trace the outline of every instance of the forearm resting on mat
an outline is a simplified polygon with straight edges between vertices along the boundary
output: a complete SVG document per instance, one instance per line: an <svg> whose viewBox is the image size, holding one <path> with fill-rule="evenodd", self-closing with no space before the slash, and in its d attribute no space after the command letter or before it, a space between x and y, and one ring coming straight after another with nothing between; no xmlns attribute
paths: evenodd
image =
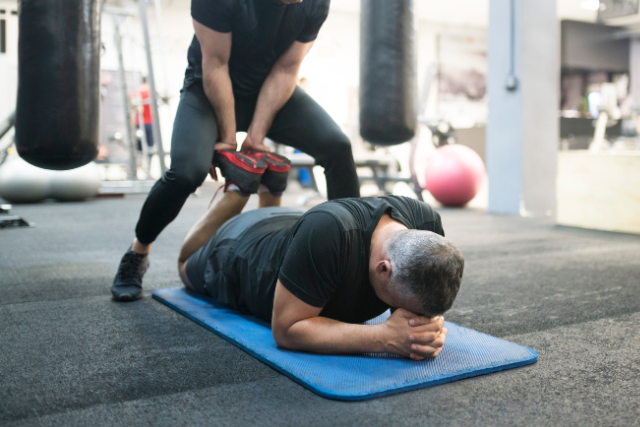
<svg viewBox="0 0 640 427"><path fill-rule="evenodd" d="M397 309L387 321L378 325L370 325L350 324L319 316L322 309L304 303L290 292L278 281L276 287L272 325L273 338L279 346L287 349L327 354L380 353L387 352L418 360L435 357L441 352L446 336L446 330L443 326L444 320L440 317L429 319L414 314L402 309Z"/></svg>

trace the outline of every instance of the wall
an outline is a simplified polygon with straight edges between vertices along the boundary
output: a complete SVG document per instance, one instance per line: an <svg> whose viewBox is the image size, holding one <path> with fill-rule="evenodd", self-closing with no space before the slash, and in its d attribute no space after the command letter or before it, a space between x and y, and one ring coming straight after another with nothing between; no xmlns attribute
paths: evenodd
<svg viewBox="0 0 640 427"><path fill-rule="evenodd" d="M4 120L11 112L15 110L15 104L17 89L17 63L18 59L17 55L18 37L18 16L11 13L17 11L17 1L0 1L0 10L5 10L5 14L0 14L0 20L5 20L6 30L6 53L0 53L0 120ZM7 137L12 137L8 134Z"/></svg>

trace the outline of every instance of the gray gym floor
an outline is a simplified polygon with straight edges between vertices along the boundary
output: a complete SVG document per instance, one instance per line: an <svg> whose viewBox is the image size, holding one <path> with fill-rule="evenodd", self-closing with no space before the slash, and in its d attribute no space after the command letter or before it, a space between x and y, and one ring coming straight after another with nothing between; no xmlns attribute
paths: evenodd
<svg viewBox="0 0 640 427"><path fill-rule="evenodd" d="M122 199L100 199L82 203L49 203L14 207L14 212L37 224L36 228L0 230L0 424L11 426L79 426L118 425L163 426L186 425L245 426L283 425L292 426L515 425L638 425L640 406L640 236L557 227L549 220L494 216L471 210L441 210L446 234L462 248L467 260L464 283L453 309L445 316L448 320L534 348L539 352L539 361L534 365L364 402L341 402L322 399L191 321L151 299L149 290L179 285L176 266L179 245L190 226L204 213L213 189L205 187L201 197L191 197L177 220L166 229L154 246L151 267L145 279L146 298L132 303L114 303L108 290L120 257L129 245L144 196L132 196ZM285 203L294 205L297 194L292 194Z"/></svg>

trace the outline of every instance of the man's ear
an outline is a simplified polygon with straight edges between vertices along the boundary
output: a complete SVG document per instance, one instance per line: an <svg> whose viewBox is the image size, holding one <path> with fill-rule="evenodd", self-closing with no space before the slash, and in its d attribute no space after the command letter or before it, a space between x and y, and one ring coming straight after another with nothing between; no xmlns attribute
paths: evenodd
<svg viewBox="0 0 640 427"><path fill-rule="evenodd" d="M385 259L378 261L375 268L376 274L381 275L383 275L389 277L391 274L391 264L389 259Z"/></svg>

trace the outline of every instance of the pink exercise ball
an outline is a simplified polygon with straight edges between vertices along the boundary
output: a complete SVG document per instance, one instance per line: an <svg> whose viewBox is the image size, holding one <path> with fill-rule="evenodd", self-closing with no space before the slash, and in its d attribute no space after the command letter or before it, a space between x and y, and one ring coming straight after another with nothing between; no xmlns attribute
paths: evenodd
<svg viewBox="0 0 640 427"><path fill-rule="evenodd" d="M425 187L433 196L437 200L445 206L456 207L463 207L476 196L482 184L486 174L484 163L478 154L468 147L454 144L442 146L428 157L426 164Z"/></svg>

